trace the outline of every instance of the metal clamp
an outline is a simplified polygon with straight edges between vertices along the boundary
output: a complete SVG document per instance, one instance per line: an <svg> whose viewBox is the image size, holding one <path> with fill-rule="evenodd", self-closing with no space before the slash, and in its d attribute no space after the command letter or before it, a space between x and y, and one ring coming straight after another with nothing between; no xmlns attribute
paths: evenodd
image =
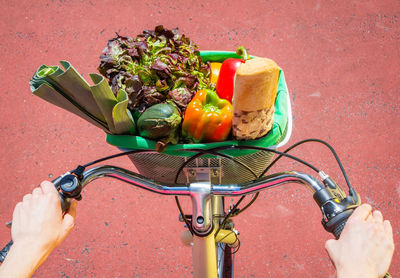
<svg viewBox="0 0 400 278"><path fill-rule="evenodd" d="M194 182L198 182L209 181L213 184L221 184L222 180L222 174L221 167L188 167L183 169L183 170L185 174L187 183L189 184Z"/></svg>

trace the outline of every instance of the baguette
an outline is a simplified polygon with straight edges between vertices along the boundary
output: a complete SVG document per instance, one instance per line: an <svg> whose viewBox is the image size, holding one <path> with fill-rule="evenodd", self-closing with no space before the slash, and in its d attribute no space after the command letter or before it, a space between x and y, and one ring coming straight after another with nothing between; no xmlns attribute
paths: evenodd
<svg viewBox="0 0 400 278"><path fill-rule="evenodd" d="M273 60L265 58L255 58L247 61L239 66L236 72L234 87L233 102L233 114L232 131L235 138L241 140L249 140L258 138L263 136L271 130L273 123L274 107L277 91L280 70L278 66Z"/></svg>

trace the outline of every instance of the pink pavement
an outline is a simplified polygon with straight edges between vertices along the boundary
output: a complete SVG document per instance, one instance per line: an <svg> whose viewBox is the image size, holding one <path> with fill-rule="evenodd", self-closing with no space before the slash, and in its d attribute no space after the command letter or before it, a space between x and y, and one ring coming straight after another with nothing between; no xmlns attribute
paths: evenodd
<svg viewBox="0 0 400 278"><path fill-rule="evenodd" d="M341 158L352 183L365 202L380 210L392 222L396 245L400 245L399 227L400 175L400 47L400 9L398 1L228 1L44 1L3 1L0 10L0 129L2 133L0 140L0 245L5 245L10 239L10 230L1 224L11 219L14 205L44 179L51 179L78 165L118 151L107 143L102 131L32 95L28 83L36 69L42 64L55 65L61 60L67 60L88 79L88 74L97 71L100 53L107 42L116 32L126 36L134 36L161 23L168 28L177 27L198 44L201 50L234 50L242 44L254 55L271 58L284 70L292 104L294 121L293 134L288 145L304 138L322 138L333 145ZM110 179L102 179L91 184L83 191L83 200L79 203L75 229L40 268L36 277L190 277L193 270L191 264L191 250L180 243L179 235L183 230L173 198L151 194ZM262 193L257 202L236 220L242 245L236 256L236 277L332 277L334 269L324 249L324 242L331 237L320 224L321 215L309 192L299 185L291 184ZM331 154L321 146L314 144L301 147L293 153L315 164L344 186L344 181ZM282 160L273 170L308 170L288 160ZM396 250L390 271L394 278L400 276L400 258ZM121 158L112 163L133 169L127 158Z"/></svg>

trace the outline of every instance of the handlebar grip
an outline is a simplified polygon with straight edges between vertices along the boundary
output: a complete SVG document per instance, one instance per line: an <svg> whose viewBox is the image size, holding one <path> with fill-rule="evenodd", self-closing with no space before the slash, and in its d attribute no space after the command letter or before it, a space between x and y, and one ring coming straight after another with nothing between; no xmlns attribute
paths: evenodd
<svg viewBox="0 0 400 278"><path fill-rule="evenodd" d="M325 230L333 234L337 240L339 238L346 224L347 220L350 216L354 210L352 209L348 209L350 210L346 210L330 219L328 222L322 222L323 226L324 226Z"/></svg>
<svg viewBox="0 0 400 278"><path fill-rule="evenodd" d="M5 259L5 258L7 255L10 249L13 244L13 243L12 239L0 252L0 262L2 263Z"/></svg>
<svg viewBox="0 0 400 278"><path fill-rule="evenodd" d="M62 210L63 213L67 211L68 211L69 208L71 204L69 199L65 198L60 192L59 194L60 198L60 202Z"/></svg>
<svg viewBox="0 0 400 278"><path fill-rule="evenodd" d="M70 202L68 198L67 200L60 192L59 194L60 198L60 202L62 210L63 213L67 211L68 210L70 206ZM0 262L2 263L7 255L13 244L13 243L12 239L0 252Z"/></svg>
<svg viewBox="0 0 400 278"><path fill-rule="evenodd" d="M340 236L347 222L347 219L344 219L343 221L334 228L333 232L332 232L336 239L338 239Z"/></svg>

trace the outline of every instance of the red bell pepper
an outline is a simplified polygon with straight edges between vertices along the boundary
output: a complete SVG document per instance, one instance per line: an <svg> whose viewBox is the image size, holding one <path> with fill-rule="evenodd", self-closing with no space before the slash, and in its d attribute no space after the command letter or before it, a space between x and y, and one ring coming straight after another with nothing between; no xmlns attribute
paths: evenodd
<svg viewBox="0 0 400 278"><path fill-rule="evenodd" d="M237 50L236 53L244 59L230 58L226 59L222 64L220 70L216 87L217 93L220 98L225 99L232 103L233 94L234 86L234 80L236 71L238 67L248 59L248 55L244 47L240 46Z"/></svg>

